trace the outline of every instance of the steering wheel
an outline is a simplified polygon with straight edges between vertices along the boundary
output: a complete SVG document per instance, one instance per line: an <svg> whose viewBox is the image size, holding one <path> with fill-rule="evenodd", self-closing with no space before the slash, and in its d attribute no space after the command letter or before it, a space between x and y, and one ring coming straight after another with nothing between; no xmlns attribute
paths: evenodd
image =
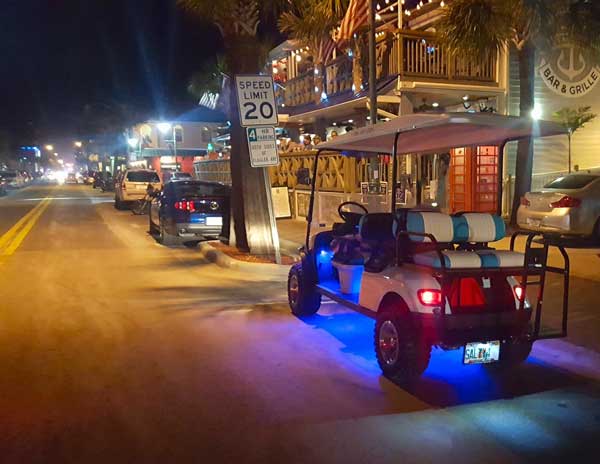
<svg viewBox="0 0 600 464"><path fill-rule="evenodd" d="M346 223L356 226L358 225L362 216L368 214L368 210L361 204L353 201L347 201L340 204L337 211L342 220ZM343 211L343 208L349 206L354 206L363 211L359 213L348 211Z"/></svg>

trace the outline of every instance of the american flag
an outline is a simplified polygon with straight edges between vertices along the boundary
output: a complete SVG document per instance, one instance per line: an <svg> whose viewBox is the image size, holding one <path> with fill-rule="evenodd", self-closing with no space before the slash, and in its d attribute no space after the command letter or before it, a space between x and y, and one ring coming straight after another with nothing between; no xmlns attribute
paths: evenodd
<svg viewBox="0 0 600 464"><path fill-rule="evenodd" d="M347 11L341 23L339 31L337 35L337 40L338 44L342 44L350 40L357 29L368 22L369 10L369 0L351 0Z"/></svg>
<svg viewBox="0 0 600 464"><path fill-rule="evenodd" d="M317 51L318 57L318 61L326 64L329 60L332 55L333 51L336 47L336 43L330 38L326 39L328 40L323 40L319 45L319 50Z"/></svg>

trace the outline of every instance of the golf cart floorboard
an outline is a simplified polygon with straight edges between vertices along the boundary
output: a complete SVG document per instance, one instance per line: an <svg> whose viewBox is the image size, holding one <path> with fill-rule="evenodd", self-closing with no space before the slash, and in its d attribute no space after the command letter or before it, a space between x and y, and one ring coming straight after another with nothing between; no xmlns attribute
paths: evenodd
<svg viewBox="0 0 600 464"><path fill-rule="evenodd" d="M375 318L376 314L375 312L358 304L359 298L359 294L355 293L351 294L345 294L341 292L340 285L337 281L331 280L317 285L317 290L318 292L334 301L350 308L353 310L371 318Z"/></svg>

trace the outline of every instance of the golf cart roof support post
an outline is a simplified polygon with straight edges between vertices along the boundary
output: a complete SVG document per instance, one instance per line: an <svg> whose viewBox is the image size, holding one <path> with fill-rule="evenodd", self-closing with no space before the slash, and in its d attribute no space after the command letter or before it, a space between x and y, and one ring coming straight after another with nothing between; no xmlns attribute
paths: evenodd
<svg viewBox="0 0 600 464"><path fill-rule="evenodd" d="M307 221L306 243L305 244L307 252L309 249L309 243L311 227L313 215L315 190L317 174L318 170L318 160L322 150L318 150L315 156L313 170L313 174L311 184L311 193L309 203L309 207Z"/></svg>
<svg viewBox="0 0 600 464"><path fill-rule="evenodd" d="M396 207L396 198L397 176L397 146L400 133L399 130L395 135L394 139L394 143L392 151L392 188L391 193L392 191L391 206L391 213L395 215Z"/></svg>
<svg viewBox="0 0 600 464"><path fill-rule="evenodd" d="M498 150L498 154L497 161L498 165L497 170L497 215L502 217L503 193L503 174L504 152L507 142L506 140L500 144Z"/></svg>

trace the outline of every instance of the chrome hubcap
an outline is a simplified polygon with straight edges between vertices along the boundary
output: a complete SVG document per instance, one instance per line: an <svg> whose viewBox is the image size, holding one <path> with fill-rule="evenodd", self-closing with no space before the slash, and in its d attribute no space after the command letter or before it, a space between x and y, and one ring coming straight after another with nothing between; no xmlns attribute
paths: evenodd
<svg viewBox="0 0 600 464"><path fill-rule="evenodd" d="M378 339L381 356L384 362L388 365L392 365L396 363L398 359L399 349L398 333L392 321L386 320L380 326Z"/></svg>
<svg viewBox="0 0 600 464"><path fill-rule="evenodd" d="M292 275L290 278L288 291L290 300L291 303L295 305L297 302L299 292L299 288L298 279L296 275Z"/></svg>

